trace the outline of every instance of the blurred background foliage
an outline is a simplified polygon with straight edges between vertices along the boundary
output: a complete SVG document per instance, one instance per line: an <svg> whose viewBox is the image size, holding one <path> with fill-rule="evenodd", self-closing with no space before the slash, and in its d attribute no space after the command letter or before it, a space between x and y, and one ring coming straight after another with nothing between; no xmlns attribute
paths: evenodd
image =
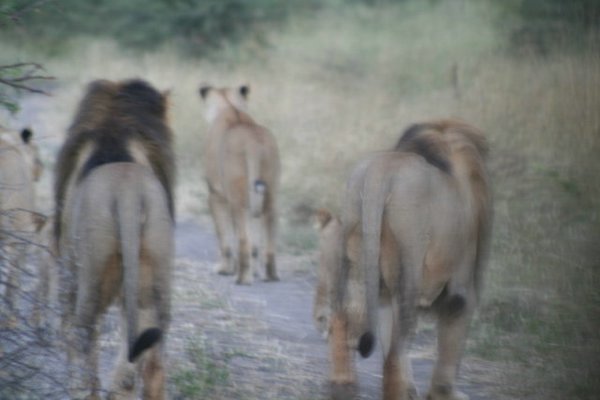
<svg viewBox="0 0 600 400"><path fill-rule="evenodd" d="M288 21L290 17L311 17L324 9L335 10L360 5L375 7L408 2L406 0L190 0L4 0L0 4L0 34L4 40L25 46L35 41L35 51L51 55L60 55L68 51L70 44L83 38L111 38L130 51L152 50L165 46L175 46L180 53L192 57L208 57L217 50L240 41L252 42L258 49L268 46L268 33ZM488 5L496 9L498 30L503 32L505 49L513 53L532 52L543 56L558 44L574 49L584 46L586 35L600 25L600 2L596 0L511 0L499 1L487 0ZM0 107L15 113L19 104L14 100L17 90L0 85ZM21 70L13 68L0 71L0 77L21 77ZM431 6L441 0L427 0Z"/></svg>
<svg viewBox="0 0 600 400"><path fill-rule="evenodd" d="M204 54L208 51L217 48L225 42L235 41L243 37L252 36L260 39L265 29L278 22L285 21L290 12L304 11L317 5L315 0L301 1L260 0L256 1L234 0L101 0L97 1L57 0L39 1L5 0L0 7L3 19L2 32L14 39L24 40L44 38L49 44L56 45L67 39L79 36L109 37L130 48L147 49L156 47L166 42L174 42L194 55Z"/></svg>
<svg viewBox="0 0 600 400"><path fill-rule="evenodd" d="M250 37L263 42L265 32L283 22L291 16L314 13L324 8L339 9L358 4L373 7L402 2L406 0L225 0L104 0L92 1L70 0L3 0L0 5L0 31L6 39L25 41L33 39L45 41L50 49L56 49L65 40L80 36L109 37L130 48L151 49L166 43L175 43L191 55L203 55L226 44ZM500 10L498 25L505 30L507 46L519 50L525 43L543 54L552 43L559 41L579 42L581 35L597 27L600 22L600 3L596 0L512 0L498 1L488 0L491 6ZM428 0L431 5L440 0Z"/></svg>

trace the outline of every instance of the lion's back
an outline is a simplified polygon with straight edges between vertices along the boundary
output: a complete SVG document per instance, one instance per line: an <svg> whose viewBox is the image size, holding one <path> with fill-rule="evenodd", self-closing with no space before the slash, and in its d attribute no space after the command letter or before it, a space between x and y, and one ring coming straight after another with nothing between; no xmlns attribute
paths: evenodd
<svg viewBox="0 0 600 400"><path fill-rule="evenodd" d="M205 176L212 188L218 192L224 193L239 189L244 193L248 190L246 186L249 162L256 164L258 177L274 188L278 185L280 170L280 163L279 152L275 138L269 130L257 124L245 123L226 128L216 127L209 133L209 137L205 145L204 160Z"/></svg>
<svg viewBox="0 0 600 400"><path fill-rule="evenodd" d="M170 216L174 219L174 209L173 188L175 176L175 161L172 148L172 134L166 122L166 98L144 81L134 79L120 82L96 81L90 84L68 133L67 138L58 155L55 172L55 200L57 208L57 217L55 223L55 237L60 238L62 222L62 210L72 206L69 196L73 189L96 169L114 163L130 162L148 166L161 185L167 198Z"/></svg>

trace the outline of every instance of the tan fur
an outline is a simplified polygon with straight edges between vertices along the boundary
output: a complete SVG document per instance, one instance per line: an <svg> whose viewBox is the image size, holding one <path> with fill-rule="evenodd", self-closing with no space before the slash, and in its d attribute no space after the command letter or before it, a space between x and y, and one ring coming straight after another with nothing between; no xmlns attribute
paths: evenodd
<svg viewBox="0 0 600 400"><path fill-rule="evenodd" d="M275 263L275 248L277 216L276 202L280 171L280 163L278 149L274 136L265 128L257 124L245 110L248 91L246 86L236 89L217 89L204 86L200 89L200 93L206 104L206 116L210 125L204 148L204 160L205 175L209 190L209 205L219 240L222 260L219 274L237 274L237 284L251 284L254 273L258 272L266 257L266 280L273 281L278 280ZM266 235L266 250L262 243L263 231Z"/></svg>
<svg viewBox="0 0 600 400"><path fill-rule="evenodd" d="M332 290L333 317L347 320L347 332L332 339L331 348L340 348L336 340L345 340L345 346L357 347L363 356L368 356L372 350L374 336L379 329L384 349L384 365L383 382L385 399L415 399L416 395L406 351L415 326L417 309L430 309L438 315L438 359L434 369L428 399L433 400L467 398L455 389L455 381L471 316L477 300L482 270L487 253L491 220L491 197L484 160L487 149L485 139L479 130L459 121L445 120L422 124L400 141L395 151L373 154L358 164L349 181L343 209L341 237L344 253L340 262L333 266L336 288ZM340 361L333 357L332 378L335 384L337 372L351 367L336 365Z"/></svg>
<svg viewBox="0 0 600 400"><path fill-rule="evenodd" d="M341 245L342 232L341 221L327 210L320 209L315 212L315 217L317 221L317 229L319 233L319 250L318 280L313 303L313 321L317 329L325 339L329 334L329 323L331 311L331 307L329 299L331 294L333 282L333 274L335 270L335 266L341 263L342 252Z"/></svg>
<svg viewBox="0 0 600 400"><path fill-rule="evenodd" d="M59 155L56 168L55 189L57 211L54 234L61 260L68 269L63 303L68 307L66 325L70 332L69 358L74 365L70 384L73 396L98 397L100 389L97 374L97 319L118 298L122 304L122 345L111 388L111 399L136 399L135 377L139 369L144 383L143 399L163 399L165 395L165 378L163 364L164 340L156 344L160 337L155 335L146 343L149 348L139 359L127 360L147 334L159 332L166 335L170 318L170 281L173 252L173 190L174 164L172 152L172 134L166 123L166 98L143 81L134 80L119 82L97 81L90 84Z"/></svg>
<svg viewBox="0 0 600 400"><path fill-rule="evenodd" d="M39 157L37 146L32 140L29 130L23 130L21 133L0 129L0 244L3 255L0 259L2 274L8 278L6 288L5 297L9 308L14 306L16 289L18 288L20 273L24 267L25 256L30 243L36 241L36 234L38 230L37 217L35 210L35 182L39 180L43 167ZM28 136L24 137L26 131Z"/></svg>

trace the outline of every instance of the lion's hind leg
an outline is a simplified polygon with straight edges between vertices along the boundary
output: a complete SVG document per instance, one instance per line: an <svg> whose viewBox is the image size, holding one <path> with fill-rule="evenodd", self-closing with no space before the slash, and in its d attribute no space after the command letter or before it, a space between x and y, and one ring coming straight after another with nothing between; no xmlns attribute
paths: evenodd
<svg viewBox="0 0 600 400"><path fill-rule="evenodd" d="M121 321L121 347L112 379L110 394L110 400L133 400L137 399L138 386L140 374L143 381L143 394L142 398L145 400L160 400L164 399L165 380L165 374L163 364L163 347L161 343L155 345L151 348L147 350L133 363L128 360L129 349L127 339L127 320L125 312L122 310ZM140 333L149 327L154 327L158 325L157 311L153 309L140 309L139 312Z"/></svg>
<svg viewBox="0 0 600 400"><path fill-rule="evenodd" d="M355 368L354 355L352 350L348 344L348 321L346 316L343 312L339 312L332 315L330 327L330 335L329 340L330 352L331 372L330 374L332 398L338 400L353 398L357 389L357 381Z"/></svg>
<svg viewBox="0 0 600 400"><path fill-rule="evenodd" d="M143 353L137 363L143 382L142 399L147 400L161 400L165 399L166 375L164 364L164 356L165 352L164 343L164 336L159 342ZM158 327L164 335L168 329L168 315L170 312L168 303L162 304L166 297L164 292L159 294L155 292L153 295L155 302L148 308L144 308L140 309L140 332L143 332L149 328ZM156 279L162 279L158 275Z"/></svg>
<svg viewBox="0 0 600 400"><path fill-rule="evenodd" d="M251 245L249 231L251 223L249 210L240 206L236 206L233 211L236 236L238 240L238 255L239 265L236 284L243 285L251 285L253 281L253 276L251 266L251 253L250 249Z"/></svg>
<svg viewBox="0 0 600 400"><path fill-rule="evenodd" d="M121 283L114 278L119 273L108 247L97 245L95 254L90 256L87 252L79 251L80 256L79 263L75 313L71 328L69 356L71 360L71 387L75 394L74 398L80 398L81 393L89 393L86 398L99 399L100 383L98 376L98 348L97 344L98 334L97 324L99 318L111 302ZM80 243L89 243L87 240Z"/></svg>
<svg viewBox="0 0 600 400"><path fill-rule="evenodd" d="M136 397L137 376L136 365L127 361L129 350L127 332L127 318L124 308L121 308L121 344L117 361L116 366L114 370L109 398L111 400L118 400L135 399Z"/></svg>
<svg viewBox="0 0 600 400"><path fill-rule="evenodd" d="M69 328L69 348L68 346L70 385L71 397L75 398L79 398L83 397L93 399L99 399L100 383L98 376L98 349L97 345L98 333L97 328L100 308L98 303L89 299L85 292L89 293L90 287L82 288L80 284L77 290L77 305L75 309L75 315L72 324Z"/></svg>
<svg viewBox="0 0 600 400"><path fill-rule="evenodd" d="M101 209L96 208L97 219L87 221L78 226L74 232L77 237L74 260L77 272L76 299L75 314L70 328L71 334L70 350L72 354L74 373L79 375L80 379L76 379L74 383L78 392L82 390L91 393L91 399L98 395L100 388L100 382L98 378L98 350L97 345L98 331L97 327L99 318L113 301L121 286L121 269L115 249L115 241L106 239L107 233L113 231L109 223L103 226L102 222L108 219L101 219L104 214ZM82 207L82 211L94 209L90 207ZM90 251L90 243L93 243L93 251ZM101 225L104 229L96 228Z"/></svg>
<svg viewBox="0 0 600 400"><path fill-rule="evenodd" d="M145 400L163 400L165 397L165 391L166 375L163 361L164 353L164 347L162 343L155 346L144 355L141 366L142 368L142 375L144 383L143 394L142 398Z"/></svg>
<svg viewBox="0 0 600 400"><path fill-rule="evenodd" d="M408 400L417 400L418 396L416 388L413 381L412 368L407 353L408 346L410 337L414 328L414 320L411 315L404 317L402 311L402 306L395 295L390 299L382 299L379 312L380 320L379 325L384 354L383 379L383 398L387 400L393 400L397 399Z"/></svg>
<svg viewBox="0 0 600 400"><path fill-rule="evenodd" d="M267 204L265 212L262 218L265 226L266 240L266 281L280 281L277 273L275 256L276 246L277 224L277 212L272 193L267 198Z"/></svg>
<svg viewBox="0 0 600 400"><path fill-rule="evenodd" d="M236 246L234 245L235 237L232 218L227 204L225 199L215 193L209 193L209 207L219 242L221 257L221 264L217 272L222 275L232 275L236 273L237 265L235 255Z"/></svg>
<svg viewBox="0 0 600 400"><path fill-rule="evenodd" d="M248 213L246 217L247 220L246 225L248 229L247 233L250 249L250 271L254 278L260 278L262 271L261 271L264 259L263 230L262 216L255 216L250 213Z"/></svg>
<svg viewBox="0 0 600 400"><path fill-rule="evenodd" d="M460 392L456 388L455 382L464 348L468 329L475 305L476 299L475 291L472 286L464 295L453 293L442 293L442 297L434 302L434 309L438 316L438 358L433 372L430 390L426 400L468 400L468 396Z"/></svg>

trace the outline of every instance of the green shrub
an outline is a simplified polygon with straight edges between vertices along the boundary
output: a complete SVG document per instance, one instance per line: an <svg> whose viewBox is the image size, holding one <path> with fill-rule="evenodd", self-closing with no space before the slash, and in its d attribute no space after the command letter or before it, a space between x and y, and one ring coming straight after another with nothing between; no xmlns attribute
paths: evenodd
<svg viewBox="0 0 600 400"><path fill-rule="evenodd" d="M580 47L586 34L599 28L600 14L600 3L596 0L511 0L507 1L497 2L503 13L500 23L504 26L508 26L508 42L511 50L526 50L535 52L539 54L546 54L559 43L563 44L567 43L573 47Z"/></svg>

